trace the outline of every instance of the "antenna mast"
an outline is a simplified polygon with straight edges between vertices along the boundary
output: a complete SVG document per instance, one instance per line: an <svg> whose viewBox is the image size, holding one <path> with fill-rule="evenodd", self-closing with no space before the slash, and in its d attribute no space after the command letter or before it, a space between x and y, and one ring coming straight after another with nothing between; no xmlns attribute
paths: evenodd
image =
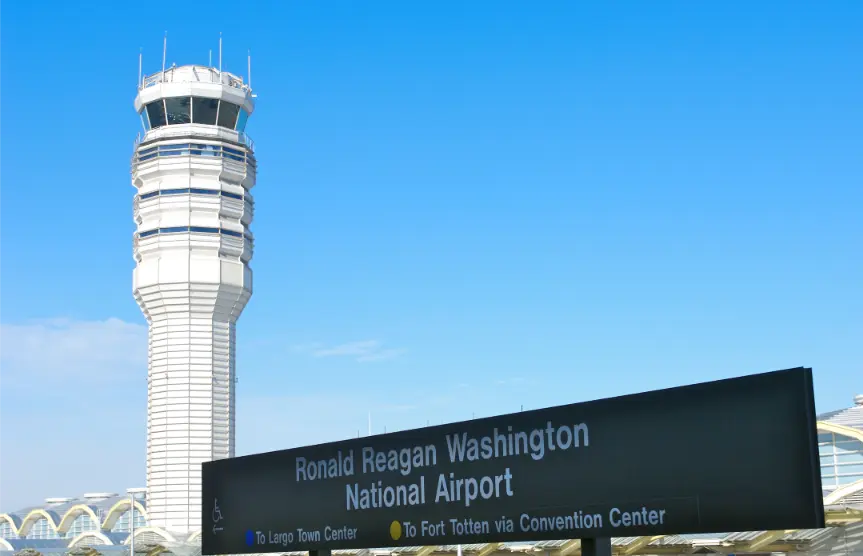
<svg viewBox="0 0 863 556"><path fill-rule="evenodd" d="M166 59L167 39L167 31L165 31L165 33L163 41L163 47L162 68L162 73L164 74L165 70Z"/></svg>
<svg viewBox="0 0 863 556"><path fill-rule="evenodd" d="M139 63L138 82L138 86L139 90L141 88L143 79L142 74L142 46L139 51Z"/></svg>
<svg viewBox="0 0 863 556"><path fill-rule="evenodd" d="M248 78L248 84L250 91L251 89L251 59L250 48L248 51L248 72L247 70Z"/></svg>
<svg viewBox="0 0 863 556"><path fill-rule="evenodd" d="M222 68L222 34L220 31L219 44L219 74L221 80Z"/></svg>

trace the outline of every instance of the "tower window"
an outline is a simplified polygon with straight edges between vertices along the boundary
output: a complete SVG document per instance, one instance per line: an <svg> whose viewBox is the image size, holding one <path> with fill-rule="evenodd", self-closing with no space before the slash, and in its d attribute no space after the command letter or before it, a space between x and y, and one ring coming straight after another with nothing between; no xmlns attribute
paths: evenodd
<svg viewBox="0 0 863 556"><path fill-rule="evenodd" d="M165 99L165 105L168 125L191 123L191 97L174 97Z"/></svg>
<svg viewBox="0 0 863 556"><path fill-rule="evenodd" d="M240 132L244 132L249 117L249 113L244 109L240 109L239 115L236 128Z"/></svg>
<svg viewBox="0 0 863 556"><path fill-rule="evenodd" d="M137 237L141 239L157 235L189 232L196 233L201 233L215 235L221 235L247 239L252 241L252 235L222 228L216 228L192 226L176 226L174 227L167 227L148 230L138 233Z"/></svg>
<svg viewBox="0 0 863 556"><path fill-rule="evenodd" d="M193 98L193 123L209 125L216 125L219 102L219 99L201 98Z"/></svg>
<svg viewBox="0 0 863 556"><path fill-rule="evenodd" d="M235 129L239 110L239 106L226 102L222 101L219 108L218 121L217 126L224 127L230 129Z"/></svg>
<svg viewBox="0 0 863 556"><path fill-rule="evenodd" d="M141 119L142 125L145 131L149 131L150 127L149 119L147 114L147 110L146 109L142 109L139 115Z"/></svg>
<svg viewBox="0 0 863 556"><path fill-rule="evenodd" d="M157 128L166 125L166 122L164 106L162 101L158 100L146 106L147 113L149 118L149 122L152 128Z"/></svg>
<svg viewBox="0 0 863 556"><path fill-rule="evenodd" d="M253 201L252 196L213 189L191 188L183 188L181 189L168 189L158 190L139 195L138 197L141 201L160 196L168 196L186 194L194 194L212 196L219 196L248 202L252 205Z"/></svg>
<svg viewBox="0 0 863 556"><path fill-rule="evenodd" d="M185 97L170 97L149 103L141 113L142 123L146 131L168 125L192 124L215 125L233 130L244 131L250 114L235 104L215 98Z"/></svg>

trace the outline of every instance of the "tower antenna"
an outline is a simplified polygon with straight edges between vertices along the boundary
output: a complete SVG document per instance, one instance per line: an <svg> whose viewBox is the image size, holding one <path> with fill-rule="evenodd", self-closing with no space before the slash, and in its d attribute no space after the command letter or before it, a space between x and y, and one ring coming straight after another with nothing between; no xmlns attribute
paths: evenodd
<svg viewBox="0 0 863 556"><path fill-rule="evenodd" d="M212 49L209 49L209 53L208 66L211 67L212 67Z"/></svg>
<svg viewBox="0 0 863 556"><path fill-rule="evenodd" d="M251 88L251 59L250 48L248 51L248 72L247 70L248 78L248 84L250 90Z"/></svg>
<svg viewBox="0 0 863 556"><path fill-rule="evenodd" d="M167 38L167 31L165 31L163 42L163 47L162 68L162 73L164 74L166 61Z"/></svg>
<svg viewBox="0 0 863 556"><path fill-rule="evenodd" d="M220 31L219 44L219 74L221 80L222 66L222 34Z"/></svg>
<svg viewBox="0 0 863 556"><path fill-rule="evenodd" d="M140 89L142 85L143 78L142 73L142 47L140 47L139 52L139 61L138 84L138 88Z"/></svg>

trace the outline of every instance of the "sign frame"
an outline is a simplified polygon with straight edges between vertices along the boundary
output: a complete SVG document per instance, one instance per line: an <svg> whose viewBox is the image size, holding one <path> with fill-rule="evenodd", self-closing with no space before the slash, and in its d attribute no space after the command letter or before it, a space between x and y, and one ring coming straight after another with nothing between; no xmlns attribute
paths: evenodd
<svg viewBox="0 0 863 556"><path fill-rule="evenodd" d="M801 367L672 388L209 462L202 464L202 555L235 554L546 540L757 530L821 528L825 526L811 368ZM730 441L754 457L720 462L702 457L704 444Z"/></svg>

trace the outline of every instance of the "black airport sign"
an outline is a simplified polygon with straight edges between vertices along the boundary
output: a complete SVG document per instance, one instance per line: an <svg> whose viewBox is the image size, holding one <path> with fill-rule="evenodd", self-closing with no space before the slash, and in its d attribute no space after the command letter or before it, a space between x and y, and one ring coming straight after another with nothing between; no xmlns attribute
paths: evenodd
<svg viewBox="0 0 863 556"><path fill-rule="evenodd" d="M280 451L204 463L202 554L211 555L621 536L810 528L824 527L811 368L799 368L732 379Z"/></svg>

